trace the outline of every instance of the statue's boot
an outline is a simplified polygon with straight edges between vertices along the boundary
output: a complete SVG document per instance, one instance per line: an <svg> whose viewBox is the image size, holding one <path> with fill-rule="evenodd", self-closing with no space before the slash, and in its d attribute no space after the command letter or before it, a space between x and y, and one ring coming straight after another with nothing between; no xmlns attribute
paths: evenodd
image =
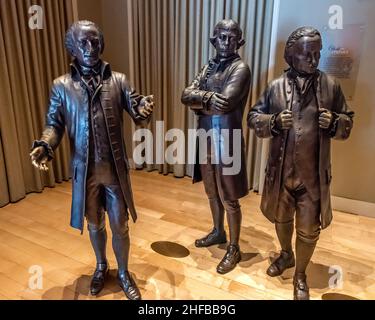
<svg viewBox="0 0 375 320"><path fill-rule="evenodd" d="M241 256L239 244L240 232L241 228L242 216L241 208L238 200L233 201L226 201L224 202L227 213L227 217L230 234L230 244L225 255L217 267L217 273L224 274L232 271L241 260Z"/></svg>
<svg viewBox="0 0 375 320"><path fill-rule="evenodd" d="M225 274L233 270L236 266L241 260L241 255L239 246L234 245L230 244L227 249L227 251L225 255L218 265L217 268L217 272L221 274Z"/></svg>
<svg viewBox="0 0 375 320"><path fill-rule="evenodd" d="M96 229L89 225L89 234L91 243L94 250L97 262L96 269L93 275L90 285L90 291L91 295L98 295L104 287L104 283L107 276L109 272L109 268L108 263L106 257L106 249L107 235L106 231L105 226L101 227L100 229Z"/></svg>
<svg viewBox="0 0 375 320"><path fill-rule="evenodd" d="M131 275L128 271L124 271L126 272L119 272L118 277L118 281L120 286L129 300L141 300L141 294L134 280Z"/></svg>
<svg viewBox="0 0 375 320"><path fill-rule="evenodd" d="M309 300L310 297L309 292L309 288L307 284L306 275L306 270L309 263L314 252L318 238L318 236L311 237L311 240L297 235L296 244L296 268L294 278L294 300Z"/></svg>
<svg viewBox="0 0 375 320"><path fill-rule="evenodd" d="M195 247L208 247L217 244L221 244L227 242L226 234L224 228L224 207L219 198L209 200L212 216L214 227L210 233L204 237L195 241Z"/></svg>
<svg viewBox="0 0 375 320"><path fill-rule="evenodd" d="M272 263L269 267L266 272L269 276L273 277L280 276L286 269L291 268L295 266L295 259L294 254L292 248L292 239L294 228L294 220L285 223L275 222L275 226L277 235L282 249L279 255Z"/></svg>
<svg viewBox="0 0 375 320"><path fill-rule="evenodd" d="M128 266L130 242L128 226L127 224L118 228L112 228L113 233L112 244L118 265L118 273L117 278L120 286L129 300L141 300L141 294L134 280L128 270Z"/></svg>

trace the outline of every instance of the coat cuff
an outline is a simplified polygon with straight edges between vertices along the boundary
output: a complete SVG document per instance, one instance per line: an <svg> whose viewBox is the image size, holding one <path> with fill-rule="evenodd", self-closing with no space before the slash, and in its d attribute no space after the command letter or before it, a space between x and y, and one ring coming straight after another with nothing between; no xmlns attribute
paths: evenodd
<svg viewBox="0 0 375 320"><path fill-rule="evenodd" d="M334 119L331 125L330 134L334 139L343 140L347 139L350 135L353 124L352 119L351 117L345 114L341 114L333 113Z"/></svg>
<svg viewBox="0 0 375 320"><path fill-rule="evenodd" d="M261 138L267 138L272 137L275 135L277 135L277 131L273 132L274 129L278 130L276 128L272 128L272 126L276 126L271 122L275 123L275 115L271 114L258 114L255 119L255 123L254 127L256 135Z"/></svg>
<svg viewBox="0 0 375 320"><path fill-rule="evenodd" d="M41 140L35 140L32 145L31 151L38 147L42 146L44 147L47 154L48 160L48 161L52 161L50 160L54 159L54 152L50 145L45 141Z"/></svg>
<svg viewBox="0 0 375 320"><path fill-rule="evenodd" d="M191 110L195 112L203 111L207 111L208 109L208 103L212 96L213 96L214 92L205 91L201 90L193 90L190 95L190 103L188 104Z"/></svg>

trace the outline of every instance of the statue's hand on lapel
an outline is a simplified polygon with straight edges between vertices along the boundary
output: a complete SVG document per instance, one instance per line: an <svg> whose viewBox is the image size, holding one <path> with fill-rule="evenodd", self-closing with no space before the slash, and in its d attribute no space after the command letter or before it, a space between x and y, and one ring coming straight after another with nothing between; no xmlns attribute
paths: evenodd
<svg viewBox="0 0 375 320"><path fill-rule="evenodd" d="M330 126L333 120L333 116L331 112L327 109L323 108L319 108L319 127L323 129L328 129Z"/></svg>

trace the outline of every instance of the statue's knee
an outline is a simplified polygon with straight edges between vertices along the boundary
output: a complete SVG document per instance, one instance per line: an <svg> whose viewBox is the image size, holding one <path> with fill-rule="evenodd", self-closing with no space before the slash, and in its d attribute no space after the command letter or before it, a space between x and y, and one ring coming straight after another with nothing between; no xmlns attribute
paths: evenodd
<svg viewBox="0 0 375 320"><path fill-rule="evenodd" d="M211 201L221 201L219 194L214 190L207 189L205 190L206 192L207 198Z"/></svg>
<svg viewBox="0 0 375 320"><path fill-rule="evenodd" d="M306 225L297 227L297 237L301 240L307 243L315 243L318 241L320 234L321 229L320 225L316 224L309 224L311 225Z"/></svg>
<svg viewBox="0 0 375 320"><path fill-rule="evenodd" d="M127 238L129 235L129 229L127 221L126 223L119 223L111 226L112 234L114 238L118 238L120 239Z"/></svg>
<svg viewBox="0 0 375 320"><path fill-rule="evenodd" d="M105 221L98 221L94 222L90 221L87 221L87 227L90 233L91 232L100 232L104 230L105 230Z"/></svg>
<svg viewBox="0 0 375 320"><path fill-rule="evenodd" d="M240 204L238 200L233 200L235 201L224 201L224 206L228 214L235 213L233 212L238 212L241 208Z"/></svg>

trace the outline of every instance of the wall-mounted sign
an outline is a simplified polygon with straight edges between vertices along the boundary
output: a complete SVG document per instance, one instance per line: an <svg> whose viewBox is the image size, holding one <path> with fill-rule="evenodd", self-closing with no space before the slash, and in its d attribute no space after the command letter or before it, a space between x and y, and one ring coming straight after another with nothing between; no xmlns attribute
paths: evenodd
<svg viewBox="0 0 375 320"><path fill-rule="evenodd" d="M363 44L363 38L365 30L365 26L356 24L357 25L344 25L344 29L339 29L331 30L328 26L324 27L322 33L323 43L323 47L320 64L320 69L328 74L333 76L338 79L345 95L348 100L353 100L355 93L356 86L359 67Z"/></svg>

